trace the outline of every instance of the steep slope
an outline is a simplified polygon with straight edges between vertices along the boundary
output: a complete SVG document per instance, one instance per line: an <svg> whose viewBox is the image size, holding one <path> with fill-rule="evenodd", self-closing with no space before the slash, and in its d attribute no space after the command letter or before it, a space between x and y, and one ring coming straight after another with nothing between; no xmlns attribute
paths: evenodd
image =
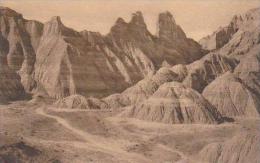
<svg viewBox="0 0 260 163"><path fill-rule="evenodd" d="M167 12L161 13L159 14L158 23L158 44L163 47L159 47L162 48L163 52L162 51L163 57L160 58L162 58L171 64L182 63L190 63L202 57L207 51L202 50L200 45L196 42L193 40L186 37L186 35L180 26L176 24L175 20L170 12L166 11Z"/></svg>
<svg viewBox="0 0 260 163"><path fill-rule="evenodd" d="M249 90L247 88L241 81L241 80L231 73L229 72L228 72L223 75L215 80L206 87L202 93L205 98L214 105L223 116L231 117L234 116L248 116L259 117L260 110L260 106L257 100L258 100L256 95L254 94Z"/></svg>
<svg viewBox="0 0 260 163"><path fill-rule="evenodd" d="M160 49L165 48L170 49L161 44L159 40L148 31L141 12L136 12L129 23L125 22L122 18L118 19L107 36L103 36L98 33L86 31L77 32L63 25L59 17L56 17L44 25L43 33L37 51L35 70L35 76L38 86L43 87L48 94L52 97L59 98L78 93L85 96L91 96L100 97L120 91L134 84L146 76L154 73L154 71L160 67L163 61L173 64L186 60L179 61L175 56L176 51L183 58L187 57L191 59L188 62L200 57L204 54L199 45L190 39L187 38L183 32L181 36L172 39L167 43L175 46L170 47L175 53L165 53ZM173 28L168 30L179 33L181 29L178 25L177 29ZM177 26L171 16L170 17L170 26ZM162 34L165 29L165 25L160 28ZM159 17L160 22L165 20ZM178 39L183 41L176 43ZM179 48L180 44L183 47ZM190 44L192 48L189 49Z"/></svg>
<svg viewBox="0 0 260 163"><path fill-rule="evenodd" d="M211 35L204 38L199 41L202 46L206 49L210 50L219 49L220 54L239 56L247 53L251 48L260 43L260 8L250 10L244 14L234 16L229 25L225 27L219 29Z"/></svg>
<svg viewBox="0 0 260 163"><path fill-rule="evenodd" d="M241 60L240 64L235 68L234 73L238 76L251 92L252 92L260 98L260 45L258 45L250 50L250 52L242 59Z"/></svg>
<svg viewBox="0 0 260 163"><path fill-rule="evenodd" d="M44 25L40 22L23 19L22 15L8 8L1 7L0 17L1 31L1 35L8 43L8 54L6 54L7 66L21 77L21 82L24 88L28 92L37 92L42 91L46 93L51 97L58 98L65 97L76 93L86 96L93 96L100 97L117 92L119 92L141 80L146 76L154 73L164 63L171 65L179 63L189 63L199 58L205 54L205 51L201 49L200 45L191 39L187 38L181 27L176 24L172 16L169 12L161 13L158 19L158 30L159 36L153 36L147 29L142 13L138 11L132 15L130 22L126 22L121 18L118 19L108 35L104 36L96 32L84 31L78 32L63 25L59 17L55 17Z"/></svg>
<svg viewBox="0 0 260 163"><path fill-rule="evenodd" d="M227 41L222 43L219 50L210 53L198 60L189 64L184 64L171 67L168 63L167 67L162 68L153 75L149 76L139 82L134 86L129 88L122 93L113 95L104 99L113 107L123 107L139 103L150 97L160 86L166 82L175 81L182 82L186 86L194 89L201 93L202 93L205 87L223 74L229 71L231 72L235 71L234 74L241 79L239 81L243 86L241 91L245 89L250 91L250 96L252 95L253 102L256 108L258 105L259 90L258 58L259 48L257 48L260 44L252 44L247 51L252 51L257 54L252 55L248 52L246 52L245 57L237 58L233 56L227 56L221 52L224 45L230 43ZM181 43L185 37L181 29L178 28L169 14L166 13L161 15L162 19L167 21L161 22L161 31L159 35L162 43L171 40L175 40L176 44ZM247 37L247 39L253 39L257 31L255 31L258 27L258 21L256 18L258 14L256 13L260 9L255 9L248 12L248 16L244 16L244 21L239 21L238 17L235 16L228 28L236 33L237 30L247 30L247 32L252 33L252 37ZM245 28L251 24L253 24L251 28ZM165 24L171 24L166 29ZM250 17L250 15L254 15L250 19L245 17ZM173 23L168 23L170 19ZM240 49L240 45L235 47ZM241 48L245 45L241 44ZM174 28L175 30L168 30ZM168 16L168 19L164 18ZM170 32L175 31L175 33Z"/></svg>
<svg viewBox="0 0 260 163"><path fill-rule="evenodd" d="M236 24L235 24L238 18L236 15L232 20L230 24L228 26L224 27L220 27L212 34L205 37L200 40L199 41L200 45L201 43L202 48L209 50L213 50L222 48L225 44L229 42L234 34L238 31L238 26L237 28Z"/></svg>
<svg viewBox="0 0 260 163"><path fill-rule="evenodd" d="M51 97L59 98L78 93L87 96L102 96L119 91L131 84L131 78L130 81L125 80L124 75L129 73L124 71L126 68L119 58L115 58L112 53L106 46L103 50L99 45L93 46L97 40L95 39L90 40L91 37L96 37L95 33L89 33L88 36L85 32L80 33L64 26L59 17L55 17L44 25L44 31L38 48L35 69L35 78L38 84L42 86ZM116 60L116 63L110 62L112 58ZM104 49L106 49L108 53L104 53ZM111 55L107 56L107 54Z"/></svg>
<svg viewBox="0 0 260 163"><path fill-rule="evenodd" d="M209 53L201 59L192 63L188 65L187 64L188 74L186 77L183 82L186 86L190 87L200 92L201 93L206 86L213 81L219 76L224 73L228 71L233 71L236 66L237 66L238 62L235 58L228 57L213 53Z"/></svg>
<svg viewBox="0 0 260 163"><path fill-rule="evenodd" d="M172 67L164 67L160 69L153 75L147 77L142 80L135 85L130 87L120 94L115 94L108 97L104 99L111 107L120 107L138 103L148 98L163 84L167 82L175 81L182 82L186 86L194 89L200 92L211 82L216 78L222 74L228 71L232 71L238 63L235 59L211 53L197 61L188 65L184 65L180 64Z"/></svg>
<svg viewBox="0 0 260 163"><path fill-rule="evenodd" d="M3 62L0 62L0 103L2 102L6 102L10 100L15 100L24 99L26 94L22 84L21 83L19 75L18 75L13 71L8 68L8 66L4 65L3 66ZM3 59L0 52L1 61ZM0 43L1 45L1 40Z"/></svg>
<svg viewBox="0 0 260 163"><path fill-rule="evenodd" d="M23 64L23 52L21 55L17 49L17 47L21 44L17 43L22 40L20 40L14 36L15 34L15 28L17 31L15 20L20 19L21 19L21 16L14 11L6 8L1 7L0 10L0 102L11 100L21 99L21 97L25 96L25 91L21 82L21 79L19 75L17 75L15 71L19 70L21 67L22 62ZM12 45L12 40L16 40L14 45L13 43ZM18 62L19 58L22 58L22 60ZM22 50L22 47L20 46L20 50ZM16 67L16 63L17 65L19 67ZM11 17L14 16L14 18Z"/></svg>
<svg viewBox="0 0 260 163"><path fill-rule="evenodd" d="M167 82L174 81L181 81L182 77L176 70L180 69L180 73L185 73L185 69L186 67L182 65L177 65L173 67L175 68L162 68L157 71L154 75L148 76L144 79L140 81L135 85L131 87L130 87L120 94L116 94L109 96L103 99L113 108L127 106L129 105L136 104L150 97L159 87L161 85Z"/></svg>
<svg viewBox="0 0 260 163"><path fill-rule="evenodd" d="M244 14L239 16L234 16L234 17L229 25L223 29L221 29L215 33L216 38L210 37L211 41L215 39L215 43L220 45L214 53L218 53L222 55L228 55L237 58L240 63L238 65L234 70L234 73L228 73L218 78L206 87L203 91L203 96L207 99L225 116L254 116L258 117L260 112L260 100L259 102L260 94L259 62L260 48L260 32L260 8L250 10Z"/></svg>
<svg viewBox="0 0 260 163"><path fill-rule="evenodd" d="M146 100L129 108L129 109L120 114L123 116L132 117L144 120L159 122L168 123L216 123L221 121L221 117L215 108L196 91L184 86L180 83L176 82L170 82L164 84L160 86L156 92L150 97Z"/></svg>
<svg viewBox="0 0 260 163"><path fill-rule="evenodd" d="M29 21L23 18L22 15L8 8L0 7L0 24L1 34L2 40L5 40L6 44L2 46L8 49L7 54L2 54L6 56L6 63L9 68L13 71L18 72L21 78L21 81L26 91L31 91L35 84L32 78L34 68L35 58L35 51L37 47L37 42L41 35L42 24L36 21ZM32 42L36 42L33 45Z"/></svg>
<svg viewBox="0 0 260 163"><path fill-rule="evenodd" d="M252 132L248 133L246 132L242 132L237 135L223 143L215 143L207 145L199 154L199 162L212 163L244 163L248 162L253 163L258 163L260 160L259 151L260 153L260 133L258 132Z"/></svg>

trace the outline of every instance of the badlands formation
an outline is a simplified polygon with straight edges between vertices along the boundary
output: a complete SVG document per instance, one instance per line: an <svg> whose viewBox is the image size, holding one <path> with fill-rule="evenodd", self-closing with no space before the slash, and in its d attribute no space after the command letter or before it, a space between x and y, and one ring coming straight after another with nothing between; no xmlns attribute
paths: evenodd
<svg viewBox="0 0 260 163"><path fill-rule="evenodd" d="M132 14L132 19L128 22L121 18L117 19L107 35L102 35L98 32L86 31L77 31L64 25L59 16L53 17L50 21L43 23L33 20L28 20L14 10L4 7L0 7L0 113L1 117L0 126L0 162L7 163L24 162L75 163L98 162L139 162L214 163L260 163L260 8L252 9L241 15L236 15L226 27L221 27L210 35L203 38L198 42L188 38L182 28L178 25L170 12L159 13L157 24L158 28L157 35L151 34L147 28L142 13L138 11Z"/></svg>

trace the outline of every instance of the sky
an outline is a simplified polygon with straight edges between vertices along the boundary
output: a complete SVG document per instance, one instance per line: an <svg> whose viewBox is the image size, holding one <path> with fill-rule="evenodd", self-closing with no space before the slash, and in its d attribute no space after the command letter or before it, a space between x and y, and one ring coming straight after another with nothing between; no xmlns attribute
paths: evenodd
<svg viewBox="0 0 260 163"><path fill-rule="evenodd" d="M147 26L151 33L156 34L158 14L165 11L170 11L173 15L176 21L183 29L187 35L187 36L197 40L215 31L218 27L227 25L235 14L243 13L252 8L260 7L260 0L0 0L0 6L10 7L18 12L23 14L24 18L38 20L42 22L47 22L52 16L60 16L63 23L67 26L75 29L78 31L84 30L97 31L103 34L107 34L118 17L122 17L127 21L129 21L133 12L137 11L142 11Z"/></svg>

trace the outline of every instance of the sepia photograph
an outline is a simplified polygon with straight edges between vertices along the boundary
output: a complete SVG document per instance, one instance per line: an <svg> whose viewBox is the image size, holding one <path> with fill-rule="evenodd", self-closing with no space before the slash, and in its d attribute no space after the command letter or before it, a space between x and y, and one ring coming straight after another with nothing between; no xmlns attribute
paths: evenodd
<svg viewBox="0 0 260 163"><path fill-rule="evenodd" d="M0 0L0 163L260 163L260 0Z"/></svg>

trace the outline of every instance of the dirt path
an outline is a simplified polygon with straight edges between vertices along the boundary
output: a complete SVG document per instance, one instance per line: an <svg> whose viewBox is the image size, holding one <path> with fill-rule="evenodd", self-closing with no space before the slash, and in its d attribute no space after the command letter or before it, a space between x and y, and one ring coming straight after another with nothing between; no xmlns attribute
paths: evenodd
<svg viewBox="0 0 260 163"><path fill-rule="evenodd" d="M44 107L40 107L36 109L36 113L40 115L44 116L48 118L54 119L60 124L64 127L70 130L74 133L78 135L85 141L84 143L80 142L80 146L81 148L85 146L85 148L94 148L103 152L112 154L113 155L122 156L129 159L130 162L134 161L143 162L148 162L150 161L140 155L133 153L126 152L123 148L124 148L130 143L126 141L113 140L106 138L90 134L72 126L68 121L60 117L53 115L48 114L44 111ZM66 143L71 143L75 145L75 141L71 142L69 141Z"/></svg>

